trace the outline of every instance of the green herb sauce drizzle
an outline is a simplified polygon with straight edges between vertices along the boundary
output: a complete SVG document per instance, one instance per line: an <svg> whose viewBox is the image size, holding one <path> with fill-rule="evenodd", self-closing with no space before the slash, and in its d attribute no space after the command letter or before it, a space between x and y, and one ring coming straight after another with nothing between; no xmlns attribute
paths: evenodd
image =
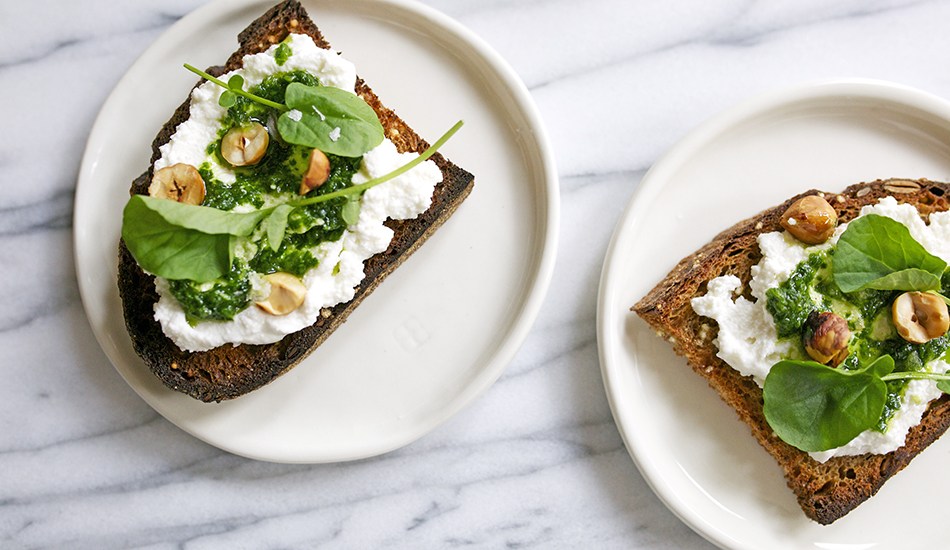
<svg viewBox="0 0 950 550"><path fill-rule="evenodd" d="M209 283L180 280L169 282L170 291L182 306L190 322L205 320L230 320L249 305L251 292L250 273L255 272L265 274L281 271L300 277L319 264L311 249L325 242L332 242L341 238L346 227L343 210L349 200L345 196L319 203L295 208L288 218L286 234L276 252L271 249L263 232L257 232L244 247L250 252L249 257L235 258L230 274ZM268 203L274 204L296 198L302 177L307 170L310 148L286 143L273 135L263 159L257 165L234 168L236 182L227 185L214 176L210 161L198 168L206 186L206 195L202 205L229 211L246 204L258 210ZM221 139L231 128L256 122L268 127L274 126L275 110L238 95L222 119L217 138L205 150L223 165L228 165L219 152ZM260 97L277 102L283 101L286 87L294 82L312 86L320 85L317 78L306 72L297 70L269 75L257 86L248 91ZM341 190L349 186L353 176L361 167L362 157L350 158L327 154L331 167L329 179L320 187L307 194L308 198Z"/></svg>
<svg viewBox="0 0 950 550"><path fill-rule="evenodd" d="M831 259L835 251L831 249L812 254L797 266L788 279L777 287L767 291L766 308L773 318L779 338L793 340L800 357L807 358L801 339L801 331L806 318L812 310L832 311L846 319L853 334L849 355L839 368L847 370L855 370L885 355L891 355L895 362L894 372L922 372L927 362L946 357L950 342L950 333L923 344L909 343L898 336L890 320L890 306L901 291L868 289L845 293L836 284L830 270ZM874 429L884 433L887 429L887 424L900 407L909 379L887 380L887 394L883 414ZM950 290L950 270L942 279L944 295Z"/></svg>

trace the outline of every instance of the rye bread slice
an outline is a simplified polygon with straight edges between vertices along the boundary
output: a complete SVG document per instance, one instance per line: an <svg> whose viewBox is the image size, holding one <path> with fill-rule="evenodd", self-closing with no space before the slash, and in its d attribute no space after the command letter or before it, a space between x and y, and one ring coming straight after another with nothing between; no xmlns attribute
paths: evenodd
<svg viewBox="0 0 950 550"><path fill-rule="evenodd" d="M909 432L903 447L883 455L869 454L831 458L823 463L816 462L806 453L780 440L767 423L762 412L762 389L749 377L744 377L715 355L718 351L713 341L719 332L715 320L697 315L692 309L690 299L706 294L706 283L717 276L734 275L741 279L744 296L753 301L748 283L751 279L750 268L762 259L756 240L758 234L782 230L778 220L792 203L806 195L822 194L835 209L842 223L854 219L864 205L875 204L884 196L894 196L899 202L913 204L926 222L930 213L950 209L950 185L945 183L891 179L853 185L838 194L811 190L727 229L698 251L684 259L632 309L673 346L674 351L685 358L693 370L705 378L709 384L751 429L753 436L778 463L806 516L821 524L829 524L842 517L876 493L884 483L945 432L950 424L950 396L945 395L931 403L920 424Z"/></svg>
<svg viewBox="0 0 950 550"><path fill-rule="evenodd" d="M158 322L154 320L154 305L158 300L153 276L140 269L122 241L119 247L118 285L127 328L134 348L148 367L167 387L206 402L215 402L238 397L267 384L295 366L321 344L374 289L448 219L472 190L475 177L437 153L431 157L442 171L443 181L436 186L430 208L416 218L408 220L387 220L386 225L396 233L387 250L364 261L364 278L352 300L322 310L319 320L314 324L269 345L225 345L203 352L185 352L164 335ZM291 32L309 34L318 46L329 49L329 44L297 0L286 0L268 11L238 35L240 46L223 66L209 69L209 74L218 75L241 67L244 55L259 53L280 42ZM365 82L358 77L355 90L377 113L387 136L400 152L423 152L429 145L391 110L385 107ZM186 99L164 125L153 142L151 164L160 157L159 147L168 142L178 125L188 118L190 99ZM145 194L153 171L150 167L132 183L131 193Z"/></svg>

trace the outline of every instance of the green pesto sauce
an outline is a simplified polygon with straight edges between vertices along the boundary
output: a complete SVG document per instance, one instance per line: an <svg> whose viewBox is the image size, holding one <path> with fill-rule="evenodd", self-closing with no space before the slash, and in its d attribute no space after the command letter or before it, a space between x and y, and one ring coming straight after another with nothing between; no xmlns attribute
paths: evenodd
<svg viewBox="0 0 950 550"><path fill-rule="evenodd" d="M285 236L276 253L271 248L263 231L247 249L254 253L243 259L236 258L230 275L209 284L199 284L189 281L170 281L170 292L178 299L191 322L203 320L229 320L250 304L251 283L249 278L252 272L264 273L285 272L300 277L319 263L310 250L322 243L340 239L347 224L343 221L342 210L348 199L341 197L324 202L294 209L289 217ZM214 177L210 161L198 168L206 186L206 195L202 205L228 211L246 204L256 209L274 205L275 198L283 197L280 203L297 196L304 172L308 169L310 149L288 144L272 133L266 153L256 166L234 167L236 182L227 185ZM222 165L228 165L220 154L221 139L233 127L245 125L255 121L269 128L274 126L279 112L239 96L221 120L222 125L215 140L207 146L206 152ZM286 87L294 81L313 86L319 85L317 78L303 70L272 74L249 92L282 104ZM323 185L309 193L307 198L333 192L349 186L353 176L361 167L362 157L348 158L327 154L331 169L329 178Z"/></svg>
<svg viewBox="0 0 950 550"><path fill-rule="evenodd" d="M232 270L226 277L218 279L208 284L203 284L188 280L169 280L169 287L172 293L180 302L190 323L202 320L230 320L247 306L251 287L246 266L241 261L237 260L232 263Z"/></svg>
<svg viewBox="0 0 950 550"><path fill-rule="evenodd" d="M904 340L898 336L891 320L891 304L901 291L867 289L845 294L835 283L831 273L831 257L834 253L834 249L813 254L797 266L787 281L767 292L766 308L772 316L780 339L794 339L802 356L808 358L800 339L803 325L809 313L813 310L834 312L847 320L852 333L850 352L840 368L851 370L868 365L880 356L891 355L895 361L895 372L921 371L928 362L946 356L950 343L950 333L923 344L914 344ZM884 433L890 418L899 408L908 380L887 382L888 392L884 411L876 429ZM950 291L950 271L943 278L943 293Z"/></svg>
<svg viewBox="0 0 950 550"><path fill-rule="evenodd" d="M275 61L278 66L283 66L287 59L292 55L292 51L290 47L286 42L282 42L278 47L275 53Z"/></svg>

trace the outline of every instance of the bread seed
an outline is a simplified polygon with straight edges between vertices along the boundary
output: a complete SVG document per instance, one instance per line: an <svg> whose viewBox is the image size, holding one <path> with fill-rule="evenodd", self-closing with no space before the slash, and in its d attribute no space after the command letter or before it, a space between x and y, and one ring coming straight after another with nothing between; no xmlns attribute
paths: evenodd
<svg viewBox="0 0 950 550"><path fill-rule="evenodd" d="M889 180L884 185L884 189L892 193L903 194L917 192L921 187L917 182L909 180Z"/></svg>

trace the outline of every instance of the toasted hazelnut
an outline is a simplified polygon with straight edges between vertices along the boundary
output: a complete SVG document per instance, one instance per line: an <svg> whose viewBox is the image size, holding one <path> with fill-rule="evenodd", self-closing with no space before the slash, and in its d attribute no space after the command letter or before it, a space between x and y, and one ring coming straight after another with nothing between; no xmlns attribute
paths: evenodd
<svg viewBox="0 0 950 550"><path fill-rule="evenodd" d="M328 180L330 172L330 164L328 159L324 153L318 149L313 149L310 153L308 170L303 176L299 194L304 195L317 188Z"/></svg>
<svg viewBox="0 0 950 550"><path fill-rule="evenodd" d="M942 298L934 294L925 292L905 292L896 299L892 306L892 318L900 336L907 341L920 344L941 336L950 328L950 317L947 305Z"/></svg>
<svg viewBox="0 0 950 550"><path fill-rule="evenodd" d="M257 164L265 154L269 143L269 135L265 127L257 122L253 122L249 125L236 127L229 130L222 139L221 146L221 156L233 166L243 166Z"/></svg>
<svg viewBox="0 0 950 550"><path fill-rule="evenodd" d="M190 205L200 205L205 197L205 187L204 182L196 167L188 164L180 163L156 170L148 189L149 196L156 198L167 199Z"/></svg>
<svg viewBox="0 0 950 550"><path fill-rule="evenodd" d="M839 315L829 312L812 311L807 318L803 328L803 344L808 355L817 362L829 366L836 367L842 363L849 353L848 343L851 337L851 333L846 320Z"/></svg>
<svg viewBox="0 0 950 550"><path fill-rule="evenodd" d="M796 238L808 244L820 244L827 240L833 233L837 223L837 215L834 209L824 198L815 195L811 195L802 198L791 205L783 215L780 222L783 227Z"/></svg>
<svg viewBox="0 0 950 550"><path fill-rule="evenodd" d="M300 306L304 301L306 293L306 287L300 279L290 274L282 272L277 272L263 276L270 284L270 293L266 299L255 302L258 307L271 314L279 316L289 314Z"/></svg>

